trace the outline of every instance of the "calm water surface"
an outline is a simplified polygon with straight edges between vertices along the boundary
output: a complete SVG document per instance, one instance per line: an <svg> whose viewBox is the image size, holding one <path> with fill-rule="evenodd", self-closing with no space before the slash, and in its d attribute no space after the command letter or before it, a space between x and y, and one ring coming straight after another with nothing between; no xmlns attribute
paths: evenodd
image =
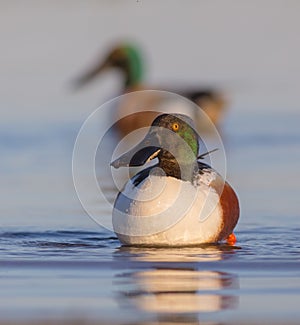
<svg viewBox="0 0 300 325"><path fill-rule="evenodd" d="M299 186L300 132L298 126L299 116L276 113L271 116L238 115L227 119L223 135L228 154L228 177L239 194L242 210L240 223L236 231L238 241L235 247L224 245L209 245L193 248L167 249L136 248L122 247L113 233L100 227L89 218L79 203L72 183L71 160L73 144L80 124L64 124L52 126L33 126L11 129L2 127L0 144L2 156L0 164L1 184L0 277L0 321L25 322L47 320L55 322L75 320L85 322L128 324L189 324L274 323L278 324L299 323L300 316L299 303L300 299ZM92 198L98 204L103 217L110 218L110 209L101 209L101 203ZM112 200L115 194L112 190L109 195ZM101 181L106 182L104 175Z"/></svg>

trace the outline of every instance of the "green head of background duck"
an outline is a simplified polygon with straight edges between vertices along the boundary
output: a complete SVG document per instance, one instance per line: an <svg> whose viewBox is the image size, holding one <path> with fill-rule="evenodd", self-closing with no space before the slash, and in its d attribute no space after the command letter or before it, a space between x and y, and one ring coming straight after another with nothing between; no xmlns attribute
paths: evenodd
<svg viewBox="0 0 300 325"><path fill-rule="evenodd" d="M127 89L135 87L141 84L143 80L144 74L144 69L142 55L140 50L135 46L131 44L119 44L119 45L110 50L106 56L97 65L93 67L80 77L76 81L77 87L85 84L104 72L112 69L116 69L122 72L124 78L123 91L125 93Z"/></svg>

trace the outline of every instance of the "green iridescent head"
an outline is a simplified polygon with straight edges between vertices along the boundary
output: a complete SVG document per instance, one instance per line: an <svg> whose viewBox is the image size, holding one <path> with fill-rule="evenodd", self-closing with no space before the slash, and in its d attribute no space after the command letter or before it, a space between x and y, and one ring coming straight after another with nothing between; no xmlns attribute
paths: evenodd
<svg viewBox="0 0 300 325"><path fill-rule="evenodd" d="M182 148L186 145L191 149L191 153L195 156L191 158L197 157L199 149L198 136L196 132L193 127L193 122L188 116L181 114L162 114L155 119L152 124L152 127L157 127L165 129L172 132L166 139L160 139L167 144L170 148L170 149L174 148L174 153L180 152ZM174 133L174 136L171 134Z"/></svg>
<svg viewBox="0 0 300 325"><path fill-rule="evenodd" d="M153 159L158 158L159 162L158 166L162 168L166 175L175 177L186 180L191 180L194 172L197 167L197 159L199 148L198 134L193 127L192 120L187 116L180 114L161 114L153 122L148 133L142 141L135 147L111 163L113 167L118 168L122 166L140 166Z"/></svg>

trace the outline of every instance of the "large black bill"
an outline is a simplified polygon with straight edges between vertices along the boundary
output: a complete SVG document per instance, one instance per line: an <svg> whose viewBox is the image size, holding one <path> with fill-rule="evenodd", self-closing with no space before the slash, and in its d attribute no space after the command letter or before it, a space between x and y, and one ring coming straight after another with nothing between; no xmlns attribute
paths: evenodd
<svg viewBox="0 0 300 325"><path fill-rule="evenodd" d="M146 162L151 160L155 158L159 153L161 149L160 148L155 146L141 147L139 145L136 147L119 157L118 159L114 160L111 164L114 168L125 167L130 167L141 166L145 164Z"/></svg>

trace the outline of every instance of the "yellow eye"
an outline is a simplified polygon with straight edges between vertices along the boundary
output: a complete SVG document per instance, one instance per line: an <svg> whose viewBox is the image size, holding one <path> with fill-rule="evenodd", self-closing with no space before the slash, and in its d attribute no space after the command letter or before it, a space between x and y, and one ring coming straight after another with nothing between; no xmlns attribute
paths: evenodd
<svg viewBox="0 0 300 325"><path fill-rule="evenodd" d="M179 124L177 123L173 123L172 126L172 130L176 132L179 130Z"/></svg>

